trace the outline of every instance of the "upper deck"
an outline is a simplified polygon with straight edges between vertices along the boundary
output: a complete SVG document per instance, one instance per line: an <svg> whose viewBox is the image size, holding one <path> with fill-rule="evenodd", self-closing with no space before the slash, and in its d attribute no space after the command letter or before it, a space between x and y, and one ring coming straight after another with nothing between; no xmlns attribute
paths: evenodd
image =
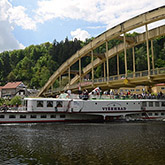
<svg viewBox="0 0 165 165"><path fill-rule="evenodd" d="M139 110L137 111L146 110L165 110L165 100L151 99L110 99L109 97L93 98L92 97L87 100L80 99L76 96L74 99L73 95L71 97L61 98L26 98L25 100L25 104L27 111L32 112L42 112L40 111L51 112L57 111L60 112L80 112L78 111L85 112L90 112L106 110L128 110L126 111L133 110Z"/></svg>

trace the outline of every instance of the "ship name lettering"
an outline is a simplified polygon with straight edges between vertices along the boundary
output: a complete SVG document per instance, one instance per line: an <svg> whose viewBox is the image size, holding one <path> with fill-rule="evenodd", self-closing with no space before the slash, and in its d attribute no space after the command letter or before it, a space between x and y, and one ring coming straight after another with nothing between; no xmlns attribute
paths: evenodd
<svg viewBox="0 0 165 165"><path fill-rule="evenodd" d="M113 111L118 110L126 110L126 107L102 107L102 110L108 111L112 111L111 110Z"/></svg>

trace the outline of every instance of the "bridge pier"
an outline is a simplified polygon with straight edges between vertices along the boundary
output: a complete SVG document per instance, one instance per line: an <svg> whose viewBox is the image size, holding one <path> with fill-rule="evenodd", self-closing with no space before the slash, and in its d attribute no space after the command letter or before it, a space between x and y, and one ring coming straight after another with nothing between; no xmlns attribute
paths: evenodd
<svg viewBox="0 0 165 165"><path fill-rule="evenodd" d="M146 32L146 38L147 52L147 56L148 70L148 77L150 77L150 63L149 50L149 45L148 32L148 28L147 24L145 24Z"/></svg>
<svg viewBox="0 0 165 165"><path fill-rule="evenodd" d="M135 77L135 54L134 47L132 48L133 58L133 77Z"/></svg>
<svg viewBox="0 0 165 165"><path fill-rule="evenodd" d="M154 56L153 41L152 39L151 42L151 46L152 58L152 69L154 70L155 69Z"/></svg>
<svg viewBox="0 0 165 165"><path fill-rule="evenodd" d="M127 77L127 54L126 45L126 41L125 32L124 35L124 57L125 61L124 59L125 63L125 77Z"/></svg>
<svg viewBox="0 0 165 165"><path fill-rule="evenodd" d="M107 70L107 83L108 85L109 75L109 64L108 51L108 41L106 41L106 56Z"/></svg>

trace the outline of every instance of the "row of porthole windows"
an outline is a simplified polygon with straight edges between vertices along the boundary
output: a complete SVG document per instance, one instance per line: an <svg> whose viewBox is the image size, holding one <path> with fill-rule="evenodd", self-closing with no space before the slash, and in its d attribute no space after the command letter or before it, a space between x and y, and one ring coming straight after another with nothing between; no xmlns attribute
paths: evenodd
<svg viewBox="0 0 165 165"><path fill-rule="evenodd" d="M135 102L131 103L133 102L129 103L130 104L136 104ZM95 105L97 105L97 102L95 102ZM136 103L139 104L141 103L139 102ZM128 101L126 104L128 105Z"/></svg>
<svg viewBox="0 0 165 165"><path fill-rule="evenodd" d="M155 102L149 101L151 102L142 102L142 106L145 107L147 107L147 103L149 107L153 107L155 104L155 107L161 107L159 106L164 107L165 107L165 102Z"/></svg>
<svg viewBox="0 0 165 165"><path fill-rule="evenodd" d="M163 113L158 114L160 113L148 113L149 116L157 116L162 115L160 116L165 116L165 113L161 112Z"/></svg>
<svg viewBox="0 0 165 165"><path fill-rule="evenodd" d="M131 104L136 104L135 102L131 103ZM140 102L137 102L137 104L140 104ZM128 102L126 104L128 105ZM130 103L129 104L130 104Z"/></svg>
<svg viewBox="0 0 165 165"><path fill-rule="evenodd" d="M148 116L161 116L159 115L164 116L165 116L165 113L163 112L160 113L156 112L154 113L148 113ZM145 112L144 114L143 112L142 116L146 116Z"/></svg>
<svg viewBox="0 0 165 165"><path fill-rule="evenodd" d="M30 118L36 118L39 116L37 115L30 115ZM27 118L27 115L20 115L19 118ZM40 115L40 118L46 118L49 116L45 115ZM16 115L9 115L9 118L16 118ZM56 115L50 115L50 118L56 118ZM3 115L0 115L0 118L4 118L7 116ZM65 118L65 115L60 115L60 118Z"/></svg>

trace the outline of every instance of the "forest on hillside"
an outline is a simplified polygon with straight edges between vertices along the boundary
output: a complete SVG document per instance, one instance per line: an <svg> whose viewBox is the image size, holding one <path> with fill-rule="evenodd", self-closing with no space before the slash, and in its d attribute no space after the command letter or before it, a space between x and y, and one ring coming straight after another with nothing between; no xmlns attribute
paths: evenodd
<svg viewBox="0 0 165 165"><path fill-rule="evenodd" d="M35 88L37 89L42 87L47 81L52 74L57 70L60 65L74 54L78 50L91 41L93 39L87 39L85 42L75 39L73 41L69 41L67 37L64 41L58 42L55 39L52 44L48 42L38 45L32 45L23 49L19 50L7 51L0 53L0 86L6 84L7 82L22 81L30 88ZM165 67L165 36L157 38L153 41L154 45L155 68ZM136 71L147 70L147 57L146 44L144 43L135 47ZM132 61L132 49L128 49L127 51L128 69L130 73L133 70ZM116 57L110 59L109 62L111 66L110 71L110 75L115 75L117 71L116 70ZM120 66L120 74L124 73L124 53L119 54ZM103 75L102 70L102 66L98 66L95 70L95 79ZM113 47L121 42L120 40L111 40L108 44L109 49ZM86 56L82 61L82 67L86 66L91 60L90 56ZM94 50L97 53L105 53L105 44ZM78 70L78 64L75 64L72 69ZM151 56L151 49L150 54Z"/></svg>

